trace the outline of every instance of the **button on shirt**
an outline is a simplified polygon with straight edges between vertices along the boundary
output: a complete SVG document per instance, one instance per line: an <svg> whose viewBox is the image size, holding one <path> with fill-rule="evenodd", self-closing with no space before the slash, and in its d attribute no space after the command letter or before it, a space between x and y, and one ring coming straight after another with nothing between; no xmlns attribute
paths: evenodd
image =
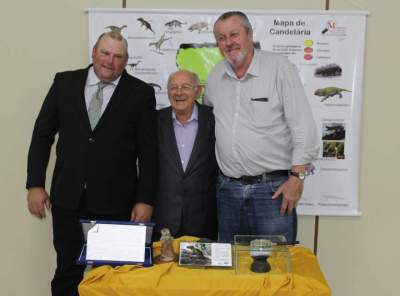
<svg viewBox="0 0 400 296"><path fill-rule="evenodd" d="M91 99L93 98L98 89L98 84L100 80L97 76L94 71L93 66L89 68L88 75L86 82L85 89L85 101L87 110L88 110ZM103 114L104 110L105 110L118 83L121 77L120 75L116 80L113 81L106 85L103 89L103 102L101 110L101 114Z"/></svg>
<svg viewBox="0 0 400 296"><path fill-rule="evenodd" d="M232 177L237 177L260 174L277 170L290 169L292 165L300 165L309 163L318 156L319 144L315 122L301 82L298 73L297 68L284 57L273 53L255 50L253 59L245 76L241 80L237 78L229 63L225 60L216 65L209 76L205 92L205 104L213 107L216 123L216 156L220 168L225 175Z"/></svg>
<svg viewBox="0 0 400 296"><path fill-rule="evenodd" d="M195 103L193 111L191 116L187 122L183 124L177 120L174 110L172 113L174 132L175 132L175 136L182 165L183 170L185 171L187 167L193 147L197 132L198 126L198 108Z"/></svg>

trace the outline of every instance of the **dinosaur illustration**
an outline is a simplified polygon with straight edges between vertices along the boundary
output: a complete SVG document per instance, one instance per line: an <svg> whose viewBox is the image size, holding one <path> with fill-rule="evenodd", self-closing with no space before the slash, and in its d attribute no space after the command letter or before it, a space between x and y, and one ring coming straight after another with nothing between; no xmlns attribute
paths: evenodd
<svg viewBox="0 0 400 296"><path fill-rule="evenodd" d="M124 25L123 25L120 27L112 25L105 27L105 29L110 29L110 31L115 32L121 33L122 30L128 26Z"/></svg>
<svg viewBox="0 0 400 296"><path fill-rule="evenodd" d="M136 66L137 68L138 64L142 61L140 60L135 63L130 63L127 65L131 67L130 68L132 71Z"/></svg>
<svg viewBox="0 0 400 296"><path fill-rule="evenodd" d="M180 20L173 19L175 20L170 21L166 23L165 22L165 26L166 26L170 29L180 27L185 24L187 24L185 21L184 23L179 21Z"/></svg>
<svg viewBox="0 0 400 296"><path fill-rule="evenodd" d="M350 92L352 91L336 87L327 87L325 88L315 90L314 95L322 97L321 102L325 101L327 99L336 95L338 95L340 99L341 98L343 97L342 93L343 91Z"/></svg>
<svg viewBox="0 0 400 296"><path fill-rule="evenodd" d="M196 257L200 259L209 259L209 256L206 256L203 251L198 248L194 246L187 246L187 249L190 250L190 255L194 257Z"/></svg>
<svg viewBox="0 0 400 296"><path fill-rule="evenodd" d="M164 42L172 38L165 38L165 33L163 33L158 41L149 43L149 46L154 46L159 53L161 51L161 47Z"/></svg>
<svg viewBox="0 0 400 296"><path fill-rule="evenodd" d="M197 30L199 34L203 29L208 30L208 23L206 22L198 22L194 24L187 29L191 32Z"/></svg>
<svg viewBox="0 0 400 296"><path fill-rule="evenodd" d="M149 83L147 84L153 87L154 88L158 88L161 92L162 88L159 84L153 83Z"/></svg>
<svg viewBox="0 0 400 296"><path fill-rule="evenodd" d="M333 63L323 66L322 66L316 69L314 73L314 76L319 77L326 77L337 76L341 76L342 72L342 68L338 65Z"/></svg>
<svg viewBox="0 0 400 296"><path fill-rule="evenodd" d="M137 19L141 24L141 26L144 26L146 30L150 30L151 32L155 33L152 28L149 22L140 17L141 18L137 18Z"/></svg>

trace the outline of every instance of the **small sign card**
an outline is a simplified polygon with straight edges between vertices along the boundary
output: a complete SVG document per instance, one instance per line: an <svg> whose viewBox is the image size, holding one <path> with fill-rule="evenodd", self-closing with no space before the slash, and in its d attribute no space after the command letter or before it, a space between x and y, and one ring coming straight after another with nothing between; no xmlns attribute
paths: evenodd
<svg viewBox="0 0 400 296"><path fill-rule="evenodd" d="M179 265L192 266L203 266L226 267L232 267L232 253L231 244L227 243L215 243L193 242L180 242Z"/></svg>

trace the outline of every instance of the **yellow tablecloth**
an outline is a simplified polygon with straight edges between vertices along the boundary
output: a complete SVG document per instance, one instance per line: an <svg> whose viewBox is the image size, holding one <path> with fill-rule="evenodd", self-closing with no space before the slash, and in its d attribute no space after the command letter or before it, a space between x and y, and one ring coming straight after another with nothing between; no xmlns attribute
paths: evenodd
<svg viewBox="0 0 400 296"><path fill-rule="evenodd" d="M292 263L292 270L290 274L235 274L235 269L194 268L180 267L175 263L166 263L147 268L138 266L128 265L114 268L109 266L103 266L95 268L88 272L79 286L80 296L130 296L134 295L145 296L232 296L271 296L290 295L303 296L331 295L330 289L319 267L317 259L309 249L302 247L290 247ZM182 237L174 242L174 249L178 250L179 241L195 239L190 237ZM160 243L155 243L153 247L155 257L160 253Z"/></svg>

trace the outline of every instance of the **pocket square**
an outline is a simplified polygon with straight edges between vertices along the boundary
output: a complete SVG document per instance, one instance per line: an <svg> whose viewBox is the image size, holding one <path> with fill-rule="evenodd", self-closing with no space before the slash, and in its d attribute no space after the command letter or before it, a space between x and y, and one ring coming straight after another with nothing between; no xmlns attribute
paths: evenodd
<svg viewBox="0 0 400 296"><path fill-rule="evenodd" d="M251 98L251 101L268 102L270 100L266 97L262 97L264 98Z"/></svg>

